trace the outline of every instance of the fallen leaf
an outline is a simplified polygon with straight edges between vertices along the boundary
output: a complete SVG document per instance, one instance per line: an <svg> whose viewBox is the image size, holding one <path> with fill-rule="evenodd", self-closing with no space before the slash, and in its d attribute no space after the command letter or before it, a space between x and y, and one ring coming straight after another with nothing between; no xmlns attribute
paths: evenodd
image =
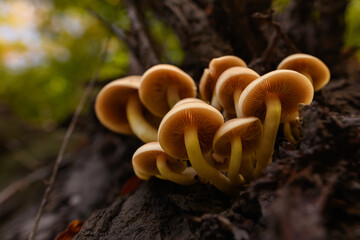
<svg viewBox="0 0 360 240"><path fill-rule="evenodd" d="M68 225L64 232L60 233L56 238L55 240L69 240L73 239L73 238L81 229L83 225L84 221L78 220L74 220Z"/></svg>

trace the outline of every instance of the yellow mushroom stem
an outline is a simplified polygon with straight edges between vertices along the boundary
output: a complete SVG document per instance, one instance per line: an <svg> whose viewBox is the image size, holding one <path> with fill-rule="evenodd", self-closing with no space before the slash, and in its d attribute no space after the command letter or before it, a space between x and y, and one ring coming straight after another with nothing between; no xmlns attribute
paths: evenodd
<svg viewBox="0 0 360 240"><path fill-rule="evenodd" d="M256 167L254 173L255 178L258 178L262 173L266 166L270 163L275 143L276 136L279 128L281 113L281 103L277 95L270 95L265 99L266 109L266 114L263 129L263 136L260 143L259 147L256 153Z"/></svg>
<svg viewBox="0 0 360 240"><path fill-rule="evenodd" d="M210 105L211 105L215 108L220 111L222 110L222 108L219 102L215 93L215 91L213 91L212 97Z"/></svg>
<svg viewBox="0 0 360 240"><path fill-rule="evenodd" d="M175 86L170 86L167 90L167 100L169 108L170 109L172 109L175 104L179 101L181 100L179 93L179 92L178 88L174 87Z"/></svg>
<svg viewBox="0 0 360 240"><path fill-rule="evenodd" d="M230 161L229 165L228 176L231 182L236 185L240 185L244 183L245 181L244 177L240 174L239 173L241 165L242 157L242 144L241 137L237 136L236 136L232 139L231 144L231 150Z"/></svg>
<svg viewBox="0 0 360 240"><path fill-rule="evenodd" d="M235 190L230 181L230 180L219 171L215 168L208 164L205 160L202 154L199 142L198 135L197 126L190 125L184 129L184 139L188 157L192 166L197 172L199 176L206 179L213 185L218 189L224 193L229 195L233 194L234 190Z"/></svg>
<svg viewBox="0 0 360 240"><path fill-rule="evenodd" d="M157 167L161 175L166 179L178 184L183 185L189 185L193 183L195 175L180 173L178 173L174 171L168 166L168 162L167 157L163 154L159 154L156 159L156 161Z"/></svg>
<svg viewBox="0 0 360 240"><path fill-rule="evenodd" d="M254 164L255 158L255 154L253 153L251 153L244 156L242 156L241 166L240 170L240 174L245 178L246 182L250 182L253 178Z"/></svg>
<svg viewBox="0 0 360 240"><path fill-rule="evenodd" d="M234 105L236 113L236 115L239 119L240 115L240 114L238 106L240 96L242 92L242 90L243 89L239 88L235 90L233 94Z"/></svg>
<svg viewBox="0 0 360 240"><path fill-rule="evenodd" d="M301 129L299 124L299 120L298 120L299 118L298 117L290 121L291 130L295 138L299 140L301 139Z"/></svg>
<svg viewBox="0 0 360 240"><path fill-rule="evenodd" d="M142 113L142 106L140 101L137 95L133 95L131 96L130 96L127 102L126 109L126 113L129 124L132 130L135 134L138 137L144 142L150 142L157 141L157 129L152 126L144 117Z"/></svg>
<svg viewBox="0 0 360 240"><path fill-rule="evenodd" d="M295 138L292 132L292 130L291 126L290 121L287 121L283 123L283 129L284 137L288 139L291 143L296 144L297 144L298 141Z"/></svg>

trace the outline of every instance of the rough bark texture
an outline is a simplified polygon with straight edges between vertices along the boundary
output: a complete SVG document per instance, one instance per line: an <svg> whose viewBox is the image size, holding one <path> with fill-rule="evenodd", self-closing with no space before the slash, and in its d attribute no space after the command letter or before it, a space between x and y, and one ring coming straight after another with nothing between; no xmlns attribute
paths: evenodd
<svg viewBox="0 0 360 240"><path fill-rule="evenodd" d="M152 10L178 34L187 57L183 67L197 80L211 58L226 54L233 53L247 60L250 66L261 73L273 70L282 58L298 50L319 56L330 66L333 76L330 83L322 90L315 93L313 104L301 107L300 115L304 138L297 147L285 140L279 131L273 160L262 177L249 185L244 186L237 196L230 198L223 195L213 187L199 183L189 186L181 186L165 181L153 179L141 183L135 191L129 194L120 194L123 184L133 175L130 162L132 154L141 143L134 138L116 135L107 131L95 121L89 144L80 151L69 156L77 160L62 169L39 229L36 239L51 239L66 228L70 221L77 219L86 221L75 239L280 239L359 239L360 217L360 81L360 70L358 62L353 57L347 58L341 54L344 10L347 1L305 1L293 0L282 15L274 15L269 11L270 1L173 0L132 1L146 5L134 5L127 0L128 5L137 9L136 14L142 14L141 7ZM39 196L33 203L5 216L0 212L0 234L3 239L25 239L29 232L38 206ZM157 52L154 48L148 63L140 62L144 66L155 64ZM149 37L145 32L135 34L140 42ZM315 21L309 10L318 12ZM147 39L148 47L152 46L152 39ZM138 27L136 31L145 31Z"/></svg>

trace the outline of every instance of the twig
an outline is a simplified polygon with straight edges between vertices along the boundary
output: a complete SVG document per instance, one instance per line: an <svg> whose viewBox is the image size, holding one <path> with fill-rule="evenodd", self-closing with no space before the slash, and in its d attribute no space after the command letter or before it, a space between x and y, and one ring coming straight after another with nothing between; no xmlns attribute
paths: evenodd
<svg viewBox="0 0 360 240"><path fill-rule="evenodd" d="M60 149L53 169L52 174L50 178L49 183L46 189L39 209L37 213L35 221L34 226L29 236L28 240L33 240L35 236L41 217L43 213L49 197L49 195L52 190L57 174L70 138L72 134L80 115L83 108L86 102L87 101L97 79L98 78L99 70L105 59L107 50L108 43L109 39L107 39L103 48L100 55L100 59L98 67L97 67L92 79L90 81L82 97L80 102L77 107L73 116L70 124L66 132Z"/></svg>
<svg viewBox="0 0 360 240"><path fill-rule="evenodd" d="M108 29L114 34L115 34L118 39L124 42L130 47L131 47L131 44L127 36L124 31L114 24L113 24L109 22L104 18L92 9L88 7L87 10L90 14L98 20Z"/></svg>
<svg viewBox="0 0 360 240"><path fill-rule="evenodd" d="M134 0L125 0L126 7L128 12L128 15L131 21L132 34L136 41L136 48L132 49L134 53L142 64L146 69L156 64L160 63L158 56L157 49L154 42L150 36L149 31L143 16L140 11Z"/></svg>
<svg viewBox="0 0 360 240"><path fill-rule="evenodd" d="M253 17L264 22L264 23L269 25L275 28L276 32L290 48L293 52L300 52L299 50L290 38L283 32L281 27L278 23L273 20L273 12L268 13L270 14L265 14L257 12L258 13L255 13L251 16Z"/></svg>

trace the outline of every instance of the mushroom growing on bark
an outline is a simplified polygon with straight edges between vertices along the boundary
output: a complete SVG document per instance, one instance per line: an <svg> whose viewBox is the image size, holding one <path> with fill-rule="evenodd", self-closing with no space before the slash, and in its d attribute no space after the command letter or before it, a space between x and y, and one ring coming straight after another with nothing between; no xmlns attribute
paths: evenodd
<svg viewBox="0 0 360 240"><path fill-rule="evenodd" d="M242 92L246 87L249 84L254 80L260 77L256 72L251 69L243 67L232 67L223 72L218 79L215 89L215 93L220 104L224 110L231 114L237 113L236 114L237 117L240 117L238 111L238 104L240 96Z"/></svg>
<svg viewBox="0 0 360 240"><path fill-rule="evenodd" d="M139 148L137 150L134 154L132 159L132 163L135 174L141 179L146 180L153 176L162 176L159 178L169 180L178 184L185 185L189 185L194 182L194 178L197 172L190 170L193 168L187 168L187 164L186 161L179 160L171 157L167 154L163 150L158 142L151 142L145 144Z"/></svg>
<svg viewBox="0 0 360 240"><path fill-rule="evenodd" d="M240 168L242 164L249 166L244 169L251 172L245 172L248 181L252 176L252 172L253 168L251 159L247 158L245 163L243 157L244 156L250 154L255 151L259 144L262 134L262 126L260 120L255 117L249 117L247 118L238 118L232 119L226 122L219 128L214 137L213 144L213 151L217 154L223 157L230 157L230 162L228 172L228 176L231 182L236 185L239 185L245 182L243 176L239 174Z"/></svg>
<svg viewBox="0 0 360 240"><path fill-rule="evenodd" d="M139 96L141 101L150 112L156 116L162 117L180 100L186 98L192 98L196 96L196 86L194 80L190 76L180 69L178 67L167 64L159 64L147 70L143 75L141 79L141 83L139 89Z"/></svg>
<svg viewBox="0 0 360 240"><path fill-rule="evenodd" d="M296 71L306 76L311 82L314 88L314 91L318 91L322 88L329 82L330 78L330 71L328 67L320 59L308 54L298 53L289 56L283 59L278 66L277 69L287 69ZM291 125L298 127L296 118L295 118L288 121L284 122L283 129L285 137L295 144L297 143L297 139L301 136L295 136L299 134L292 135L295 133L300 131L292 128Z"/></svg>
<svg viewBox="0 0 360 240"><path fill-rule="evenodd" d="M277 133L280 122L288 121L298 115L298 105L301 103L308 104L312 101L314 92L312 85L306 78L305 76L297 72L290 70L276 70L262 76L251 83L246 87L239 99L239 108L241 116L255 116L264 121L263 132L263 136L260 145L256 153L256 168L254 174L257 178L263 171L263 170L271 160Z"/></svg>
<svg viewBox="0 0 360 240"><path fill-rule="evenodd" d="M221 74L226 70L232 67L238 66L243 67L247 67L246 63L240 58L235 56L227 55L229 56L224 56L212 59L209 64L209 68L204 70L204 72L200 80L199 86L199 90L201 97L204 101L210 102L210 104L219 110L221 109L218 102L217 97L215 93L215 87L218 79Z"/></svg>
<svg viewBox="0 0 360 240"><path fill-rule="evenodd" d="M100 122L109 129L117 133L130 135L134 134L144 142L157 141L157 129L144 118L143 111L146 111L139 100L138 93L138 89L140 85L141 76L129 76L127 77L112 81L101 89L97 96L95 104L95 112Z"/></svg>
<svg viewBox="0 0 360 240"><path fill-rule="evenodd" d="M189 159L192 166L201 178L206 179L217 188L221 191L227 194L231 194L233 191L233 187L228 178L225 176L218 170L205 161L203 155L211 150L213 138L217 130L224 122L223 117L219 111L204 102L184 100L188 102L182 103L180 102L165 115L159 127L158 134L159 142L166 153L175 158L182 159Z"/></svg>

